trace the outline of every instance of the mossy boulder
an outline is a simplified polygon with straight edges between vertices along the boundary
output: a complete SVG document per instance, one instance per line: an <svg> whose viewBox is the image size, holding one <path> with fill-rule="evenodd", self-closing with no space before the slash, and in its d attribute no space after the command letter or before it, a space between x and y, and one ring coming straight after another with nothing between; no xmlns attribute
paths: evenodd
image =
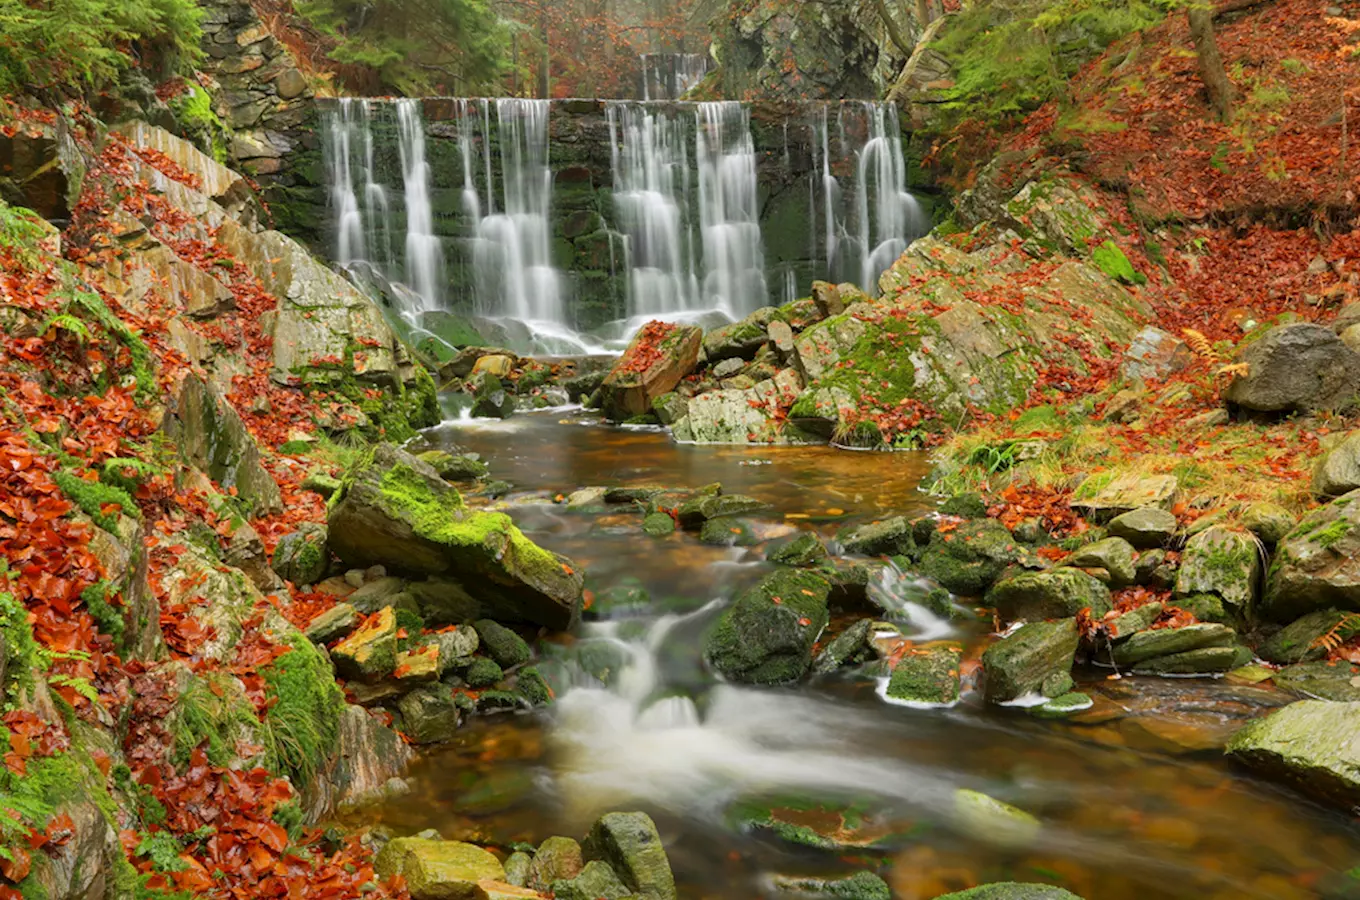
<svg viewBox="0 0 1360 900"><path fill-rule="evenodd" d="M1067 675L1071 670L1079 640L1075 619L1070 618L1052 622L1031 622L989 647L982 657L986 680L985 694L989 702L1004 703L1040 691L1047 683L1056 684L1055 676ZM1066 692L1066 687L1061 691L1051 691L1054 696Z"/></svg>
<svg viewBox="0 0 1360 900"><path fill-rule="evenodd" d="M592 860L573 878L554 881L547 888L552 894L555 900L623 900L631 896L631 891L609 864L599 860Z"/></svg>
<svg viewBox="0 0 1360 900"><path fill-rule="evenodd" d="M844 530L835 537L846 553L874 556L889 555L910 555L916 548L913 536L913 522L905 516L896 516L888 519Z"/></svg>
<svg viewBox="0 0 1360 900"><path fill-rule="evenodd" d="M1271 328L1258 338L1240 346L1234 358L1234 363L1244 363L1245 374L1235 377L1223 393L1228 403L1258 412L1283 413L1324 409L1341 412L1353 409L1360 394L1360 356L1348 347L1331 328L1312 323L1296 322Z"/></svg>
<svg viewBox="0 0 1360 900"><path fill-rule="evenodd" d="M343 641L332 649L331 656L337 671L342 677L370 683L378 681L391 675L396 667L397 645L397 623L393 610L389 607L376 612Z"/></svg>
<svg viewBox="0 0 1360 900"><path fill-rule="evenodd" d="M1259 646L1258 651L1261 658L1273 663L1284 665L1313 661L1323 658L1327 652L1327 648L1319 643L1320 639L1332 632L1347 615L1332 608L1310 613L1296 620L1277 632Z"/></svg>
<svg viewBox="0 0 1360 900"><path fill-rule="evenodd" d="M1033 883L998 882L940 896L935 900L1083 900L1079 896L1059 887Z"/></svg>
<svg viewBox="0 0 1360 900"><path fill-rule="evenodd" d="M1113 660L1119 667L1129 667L1145 663L1156 658L1208 647L1229 647L1236 641L1234 630L1223 624L1197 624L1176 628L1169 628L1140 631L1114 646Z"/></svg>
<svg viewBox="0 0 1360 900"><path fill-rule="evenodd" d="M681 526L688 529L701 528L706 521L722 517L739 516L767 510L770 504L748 496L733 494L721 494L708 496L697 496L683 502L677 509L677 517Z"/></svg>
<svg viewBox="0 0 1360 900"><path fill-rule="evenodd" d="M606 862L638 900L676 900L677 894L671 867L654 822L647 814L640 812L611 812L601 817L594 824L583 846L586 860Z"/></svg>
<svg viewBox="0 0 1360 900"><path fill-rule="evenodd" d="M398 838L388 842L377 855L374 865L375 872L384 879L397 875L403 876L413 900L475 900L479 895L478 883L485 880L504 881L505 871L498 859L488 851L468 843L417 838Z"/></svg>
<svg viewBox="0 0 1360 900"><path fill-rule="evenodd" d="M442 450L431 450L419 454L417 458L431 466L441 478L452 482L474 481L489 474L489 469L486 463L475 456L463 454L455 455Z"/></svg>
<svg viewBox="0 0 1360 900"><path fill-rule="evenodd" d="M1308 514L1277 546L1274 560L1267 574L1265 590L1259 609L1261 618L1275 622L1289 622L1309 612L1330 607L1342 610L1360 610L1360 489L1349 493Z"/></svg>
<svg viewBox="0 0 1360 900"><path fill-rule="evenodd" d="M709 664L724 677L733 681L764 684L784 684L799 681L810 669L813 647L829 621L827 601L832 586L823 578L805 570L782 569L765 578L760 584L743 594L721 617L707 636L704 655Z"/></svg>
<svg viewBox="0 0 1360 900"><path fill-rule="evenodd" d="M1062 618L1074 616L1084 609L1090 609L1093 617L1100 618L1112 609L1109 591L1101 581L1078 569L1066 567L1044 572L1026 572L998 581L985 595L984 603L995 608L1006 621Z"/></svg>
<svg viewBox="0 0 1360 900"><path fill-rule="evenodd" d="M1163 547L1173 539L1179 528L1178 520L1170 511L1156 507L1143 507L1117 516L1108 523L1108 531L1110 535L1124 539L1135 548L1144 549Z"/></svg>
<svg viewBox="0 0 1360 900"><path fill-rule="evenodd" d="M259 448L235 409L217 387L191 372L184 378L171 415L164 421L167 434L177 445L186 462L202 470L225 490L231 490L258 515L282 511L282 499L278 485L263 465Z"/></svg>
<svg viewBox="0 0 1360 900"><path fill-rule="evenodd" d="M350 633L359 623L361 616L353 606L347 603L337 603L335 606L313 619L304 631L305 636L316 644L325 645Z"/></svg>
<svg viewBox="0 0 1360 900"><path fill-rule="evenodd" d="M957 646L937 646L906 653L893 669L886 688L886 697L891 700L912 705L949 706L957 702L960 694L960 666L962 649Z"/></svg>
<svg viewBox="0 0 1360 900"><path fill-rule="evenodd" d="M1237 644L1206 647L1155 657L1134 665L1134 672L1140 674L1167 675L1208 675L1225 673L1244 666L1252 660L1252 652L1245 647Z"/></svg>
<svg viewBox="0 0 1360 900"><path fill-rule="evenodd" d="M1192 536L1184 549L1175 589L1176 595L1213 594L1233 609L1244 612L1251 608L1256 594L1261 568L1260 552L1256 539L1249 533L1214 525Z"/></svg>
<svg viewBox="0 0 1360 900"><path fill-rule="evenodd" d="M669 514L662 512L654 512L646 515L642 522L642 531L650 537L664 537L675 532L677 527L674 518Z"/></svg>
<svg viewBox="0 0 1360 900"><path fill-rule="evenodd" d="M773 886L781 893L830 900L891 900L892 894L890 887L882 878L870 872L862 871L841 878L821 878L778 876L773 877Z"/></svg>
<svg viewBox="0 0 1360 900"><path fill-rule="evenodd" d="M513 415L517 408L518 402L515 396L498 377L487 370L473 375L468 383L474 398L472 413L473 417L485 418L506 419Z"/></svg>
<svg viewBox="0 0 1360 900"><path fill-rule="evenodd" d="M1086 569L1104 569L1108 574L1110 587L1117 589L1133 585L1137 578L1134 547L1127 541L1119 537L1109 537L1084 546L1073 552L1064 563L1069 566Z"/></svg>
<svg viewBox="0 0 1360 900"><path fill-rule="evenodd" d="M814 566L826 559L828 555L827 547L814 532L803 532L788 540L770 548L766 555L767 560L778 564L796 567L807 567Z"/></svg>
<svg viewBox="0 0 1360 900"><path fill-rule="evenodd" d="M397 571L420 575L447 575L458 579L493 617L525 622L567 630L578 620L584 581L568 560L543 549L525 537L505 514L469 510L457 492L426 464L392 445L382 445L365 454L347 473L343 490L332 502L328 519L331 549L349 566L364 567L380 564Z"/></svg>
<svg viewBox="0 0 1360 900"><path fill-rule="evenodd" d="M1250 504L1242 513L1242 525L1265 544L1274 546L1286 537L1295 527L1297 523L1296 516L1277 504L1265 501Z"/></svg>
<svg viewBox="0 0 1360 900"><path fill-rule="evenodd" d="M849 665L868 661L877 656L869 642L875 623L869 619L861 619L845 629L824 647L814 658L812 669L813 674L827 674Z"/></svg>
<svg viewBox="0 0 1360 900"><path fill-rule="evenodd" d="M1230 756L1268 775L1290 783L1312 796L1350 808L1360 802L1360 703L1307 700L1291 704L1245 726L1228 742L1227 751Z"/></svg>
<svg viewBox="0 0 1360 900"><path fill-rule="evenodd" d="M442 683L417 688L402 696L397 705L402 717L402 731L416 744L445 742L453 739L460 725L461 714L451 689Z"/></svg>
<svg viewBox="0 0 1360 900"><path fill-rule="evenodd" d="M271 560L271 566L279 577L298 586L315 584L325 577L330 564L330 553L328 547L328 529L324 524L307 522L300 525L298 530L285 535L278 542Z"/></svg>
<svg viewBox="0 0 1360 900"><path fill-rule="evenodd" d="M514 631L494 621L484 619L476 621L475 628L483 651L501 667L507 669L523 664L531 658L531 652L527 642Z"/></svg>
<svg viewBox="0 0 1360 900"><path fill-rule="evenodd" d="M464 673L464 678L470 687L479 689L491 687L499 683L505 677L502 667L493 660L485 657L477 657L469 665Z"/></svg>
<svg viewBox="0 0 1360 900"><path fill-rule="evenodd" d="M1028 553L1021 550L1005 526L992 519L962 522L952 531L936 531L921 554L919 571L953 593L968 596L981 596L1009 566L1029 559Z"/></svg>
<svg viewBox="0 0 1360 900"><path fill-rule="evenodd" d="M1360 674L1360 666L1334 661L1314 661L1287 666L1274 674L1273 679L1277 687L1307 698L1351 702L1360 701L1360 682L1355 681Z"/></svg>
<svg viewBox="0 0 1360 900"><path fill-rule="evenodd" d="M555 836L547 839L537 848L530 867L527 886L539 890L549 890L555 881L572 879L581 873L584 864L581 845L575 840L565 837Z"/></svg>

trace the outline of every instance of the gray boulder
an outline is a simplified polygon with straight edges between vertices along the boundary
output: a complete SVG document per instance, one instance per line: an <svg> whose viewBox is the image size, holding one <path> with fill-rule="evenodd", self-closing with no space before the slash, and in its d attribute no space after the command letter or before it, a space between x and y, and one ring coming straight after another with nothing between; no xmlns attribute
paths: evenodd
<svg viewBox="0 0 1360 900"><path fill-rule="evenodd" d="M830 620L826 602L832 587L824 578L804 570L781 569L741 596L720 618L708 635L705 647L705 657L711 666L729 680L749 683L783 684L799 681L810 669L813 647Z"/></svg>
<svg viewBox="0 0 1360 900"><path fill-rule="evenodd" d="M1234 362L1248 365L1247 374L1233 379L1225 393L1225 399L1230 403L1252 411L1279 413L1322 410L1343 411L1353 408L1360 397L1360 356L1348 347L1335 332L1323 326L1309 323L1294 323L1275 327L1237 352Z"/></svg>
<svg viewBox="0 0 1360 900"><path fill-rule="evenodd" d="M1255 538L1249 533L1214 525L1191 537L1184 550L1175 588L1178 598L1208 593L1217 597L1227 605L1241 612L1250 608L1255 597L1261 568L1261 554Z"/></svg>
<svg viewBox="0 0 1360 900"><path fill-rule="evenodd" d="M1312 480L1312 491L1320 497L1334 498L1360 488L1360 431L1355 431L1346 436L1339 444L1328 451L1319 459L1315 467Z"/></svg>
<svg viewBox="0 0 1360 900"><path fill-rule="evenodd" d="M1360 491L1353 491L1310 513L1279 544L1269 571L1259 611L1262 618L1276 622L1289 622L1309 612L1330 607L1345 610L1360 610Z"/></svg>
<svg viewBox="0 0 1360 900"><path fill-rule="evenodd" d="M1025 625L1012 634L989 647L982 658L986 679L985 695L989 702L1003 703L1039 691L1056 676L1067 675L1071 670L1079 640L1075 619L1070 618L1054 622L1033 622ZM1064 692L1055 690L1053 696Z"/></svg>
<svg viewBox="0 0 1360 900"><path fill-rule="evenodd" d="M1169 511L1155 507L1144 507L1115 517L1108 525L1108 530L1111 535L1123 539L1136 548L1141 549L1157 548L1166 545L1175 535L1179 527L1176 517Z"/></svg>
<svg viewBox="0 0 1360 900"><path fill-rule="evenodd" d="M1247 725L1232 738L1227 747L1230 756L1266 774L1291 783L1309 795L1350 808L1360 802L1360 704L1309 700L1294 703Z"/></svg>
<svg viewBox="0 0 1360 900"><path fill-rule="evenodd" d="M584 852L586 860L607 862L634 896L642 900L675 900L677 893L670 865L655 825L649 816L641 812L612 812L601 817L594 825L584 844Z"/></svg>

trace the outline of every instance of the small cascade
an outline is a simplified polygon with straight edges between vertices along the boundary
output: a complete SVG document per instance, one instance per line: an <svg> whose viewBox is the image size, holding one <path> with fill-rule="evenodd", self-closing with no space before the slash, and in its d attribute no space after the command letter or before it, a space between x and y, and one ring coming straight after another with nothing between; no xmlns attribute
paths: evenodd
<svg viewBox="0 0 1360 900"><path fill-rule="evenodd" d="M699 172L699 201L702 231L704 270L703 291L706 305L738 319L768 302L757 192L756 153L750 127L750 109L737 101L699 103L696 148Z"/></svg>
<svg viewBox="0 0 1360 900"><path fill-rule="evenodd" d="M640 56L642 96L643 101L664 100L676 100L698 85L708 73L710 58L704 54L670 53L644 54Z"/></svg>
<svg viewBox="0 0 1360 900"><path fill-rule="evenodd" d="M430 173L425 154L425 126L418 99L403 99L396 102L399 131L399 148L402 166L406 217L405 264L407 282L420 299L423 312L441 309L442 284L444 280L444 258L440 240L434 230L433 211L430 193Z"/></svg>
<svg viewBox="0 0 1360 900"><path fill-rule="evenodd" d="M905 165L896 110L891 104L866 101L858 104L842 104L835 114L835 155L828 107L823 107L813 124L815 136L813 146L821 181L826 277L833 282L854 282L869 294L878 294L877 279L904 251L910 240L928 231L928 224L915 197L907 190Z"/></svg>
<svg viewBox="0 0 1360 900"><path fill-rule="evenodd" d="M624 240L628 272L627 303L629 317L671 317L704 309L696 270L689 215L690 165L684 121L655 109L612 103L608 109L614 182L614 202Z"/></svg>
<svg viewBox="0 0 1360 900"><path fill-rule="evenodd" d="M390 258L388 227L389 209L386 190L375 180L371 101L342 98L336 108L327 112L322 125L328 138L324 143L327 168L330 175L330 199L335 219L337 262L346 266L362 260L382 264Z"/></svg>

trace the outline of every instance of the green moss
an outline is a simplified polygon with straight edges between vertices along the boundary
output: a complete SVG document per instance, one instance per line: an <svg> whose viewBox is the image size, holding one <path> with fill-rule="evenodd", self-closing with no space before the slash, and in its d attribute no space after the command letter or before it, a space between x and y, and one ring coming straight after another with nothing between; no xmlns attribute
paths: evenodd
<svg viewBox="0 0 1360 900"><path fill-rule="evenodd" d="M477 657L468 668L464 677L470 687L477 688L484 688L492 686L501 681L504 676L502 668L493 660L483 657Z"/></svg>
<svg viewBox="0 0 1360 900"><path fill-rule="evenodd" d="M208 152L218 163L226 164L228 157L228 129L214 111L210 95L200 86L191 82L186 82L188 90L171 99L169 105L180 125L197 139L203 149Z"/></svg>
<svg viewBox="0 0 1360 900"><path fill-rule="evenodd" d="M312 780L318 770L338 749L340 720L345 708L344 696L335 682L332 667L322 651L298 633L287 641L292 649L277 659L262 671L271 703L265 718L273 771L288 777L300 789Z"/></svg>
<svg viewBox="0 0 1360 900"><path fill-rule="evenodd" d="M134 518L140 518L140 511L132 497L124 490L104 483L85 480L68 471L60 470L52 473L52 479L61 491L101 528L113 533L117 531L117 517L104 512L103 507L113 505L119 506L124 514Z"/></svg>
<svg viewBox="0 0 1360 900"><path fill-rule="evenodd" d="M1346 537L1354 529L1352 524L1347 518L1338 518L1322 526L1316 528L1307 535L1310 541L1324 548L1330 548Z"/></svg>
<svg viewBox="0 0 1360 900"><path fill-rule="evenodd" d="M1146 284L1146 277L1137 271L1117 244L1107 239L1103 244L1095 249L1092 254L1092 260L1101 271L1111 278L1126 284Z"/></svg>
<svg viewBox="0 0 1360 900"><path fill-rule="evenodd" d="M0 683L0 708L4 707L10 698L31 688L35 677L45 672L47 668L46 660L34 638L25 607L10 593L0 591L0 639L3 643L7 661L5 683ZM0 575L6 574L7 566L6 561L0 558Z"/></svg>
<svg viewBox="0 0 1360 900"><path fill-rule="evenodd" d="M261 727L254 710L236 680L219 672L202 676L195 676L179 697L171 717L175 745L173 760L179 768L186 766L194 750L202 745L209 761L215 765L226 767L236 761L238 739L254 737Z"/></svg>
<svg viewBox="0 0 1360 900"><path fill-rule="evenodd" d="M112 591L108 582L104 579L86 588L81 595L82 600L101 633L105 634L113 640L115 648L122 648L126 624L121 611L108 601Z"/></svg>

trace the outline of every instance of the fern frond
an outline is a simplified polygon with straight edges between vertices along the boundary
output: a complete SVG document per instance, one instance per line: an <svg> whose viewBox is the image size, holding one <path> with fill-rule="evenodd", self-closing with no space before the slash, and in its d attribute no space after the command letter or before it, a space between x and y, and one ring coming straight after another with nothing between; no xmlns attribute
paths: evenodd
<svg viewBox="0 0 1360 900"><path fill-rule="evenodd" d="M1187 342L1194 352L1201 357L1210 360L1218 360L1219 356L1206 336L1199 331L1191 328L1183 328L1182 332Z"/></svg>
<svg viewBox="0 0 1360 900"><path fill-rule="evenodd" d="M1344 616L1327 632L1315 639L1310 645L1310 649L1322 648L1328 651L1335 650L1355 635L1360 633L1360 613L1351 613Z"/></svg>
<svg viewBox="0 0 1360 900"><path fill-rule="evenodd" d="M57 328L73 334L81 344L88 342L90 335L88 327L78 318L69 314L62 313L52 315L42 325L39 331L40 335L46 335L52 328Z"/></svg>

